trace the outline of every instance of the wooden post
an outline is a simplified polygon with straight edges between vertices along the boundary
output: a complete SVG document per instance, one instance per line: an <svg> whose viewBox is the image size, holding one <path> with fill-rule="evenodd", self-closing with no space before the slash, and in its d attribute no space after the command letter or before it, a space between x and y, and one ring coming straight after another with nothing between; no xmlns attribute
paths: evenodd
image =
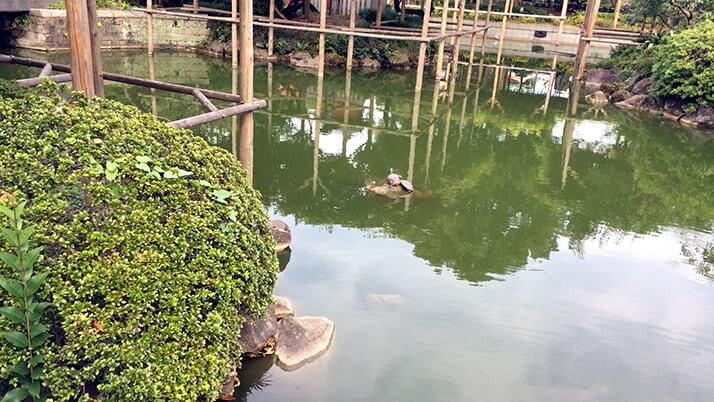
<svg viewBox="0 0 714 402"><path fill-rule="evenodd" d="M437 56L437 60L435 68L435 76L437 80L443 78L443 66L444 50L445 44L443 38L439 40L439 44ZM440 34L441 36L445 35L448 21L448 16L449 0L443 0L442 14L441 17Z"/></svg>
<svg viewBox="0 0 714 402"><path fill-rule="evenodd" d="M415 91L420 92L422 89L424 70L426 60L426 56L427 42L420 42L418 62L416 76ZM426 39L428 36L431 4L432 0L426 0L424 10L422 27L421 36L422 39Z"/></svg>
<svg viewBox="0 0 714 402"><path fill-rule="evenodd" d="M199 12L199 1L197 0L193 0L193 12L194 14L198 14Z"/></svg>
<svg viewBox="0 0 714 402"><path fill-rule="evenodd" d="M499 38L499 44L497 52L496 64L500 64L502 55L503 48L508 18L508 14L504 14L501 23ZM505 5L504 10L510 10L511 0L507 0Z"/></svg>
<svg viewBox="0 0 714 402"><path fill-rule="evenodd" d="M381 27L382 14L384 5L382 0L377 0L377 10L376 21L375 23L376 27Z"/></svg>
<svg viewBox="0 0 714 402"><path fill-rule="evenodd" d="M320 32L319 37L319 54L318 77L324 77L325 52L325 43L326 39L325 32ZM327 0L320 0L320 29L323 30L326 28L327 6Z"/></svg>
<svg viewBox="0 0 714 402"><path fill-rule="evenodd" d="M485 23L485 28L482 39L480 53L480 63L482 64L484 63L487 35L490 28L490 23L492 10L493 0L489 0L486 16Z"/></svg>
<svg viewBox="0 0 714 402"><path fill-rule="evenodd" d="M446 117L444 131L443 135L442 158L440 170L443 173L446 164L448 144L448 140L450 129L451 119L453 108L453 102L455 90L455 75L452 75L449 84Z"/></svg>
<svg viewBox="0 0 714 402"><path fill-rule="evenodd" d="M151 108L153 116L158 116L157 104L156 95L156 89L151 88L150 93L151 91ZM149 66L149 77L151 80L155 80L155 65L154 56L150 55L148 58Z"/></svg>
<svg viewBox="0 0 714 402"><path fill-rule="evenodd" d="M272 109L273 103L272 99L273 95L273 66L272 62L268 62L267 69L267 97L268 119L268 131L267 135L269 141L272 137L273 131L273 124L272 120L273 116L273 111Z"/></svg>
<svg viewBox="0 0 714 402"><path fill-rule="evenodd" d="M452 63L451 74L455 74L457 73L459 57L460 53L461 41L461 35L453 37L452 48ZM464 17L465 7L466 0L461 0L459 6L457 21L457 32L461 32L463 28L463 21Z"/></svg>
<svg viewBox="0 0 714 402"><path fill-rule="evenodd" d="M310 0L304 0L303 7L303 16L308 17L309 17L311 11L310 10Z"/></svg>
<svg viewBox="0 0 714 402"><path fill-rule="evenodd" d="M153 55L154 51L153 34L153 16L152 12L153 4L153 0L146 0L147 16L147 47L149 55ZM71 2L74 0L65 0Z"/></svg>
<svg viewBox="0 0 714 402"><path fill-rule="evenodd" d="M274 29L272 25L268 28L268 57L272 57L274 49ZM273 24L274 20L275 4L275 0L270 0L269 3L268 17L271 24Z"/></svg>
<svg viewBox="0 0 714 402"><path fill-rule="evenodd" d="M231 117L232 122L231 131L232 139L231 143L232 147L232 154L236 160L240 160L239 150L238 125L238 116L235 115ZM232 68L231 92L234 96L238 94L238 68Z"/></svg>
<svg viewBox="0 0 714 402"><path fill-rule="evenodd" d="M324 77L318 75L317 90L316 105L315 112L314 131L313 154L313 173L312 186L313 196L316 196L316 194L319 178L319 147L321 123L320 119L322 114ZM321 3L326 3L326 0L321 0ZM321 8L321 14L322 12L322 6Z"/></svg>
<svg viewBox="0 0 714 402"><path fill-rule="evenodd" d="M238 16L238 0L231 0L231 41L232 63L233 68L238 68L238 28L237 24ZM241 81L243 81L243 77L241 74Z"/></svg>
<svg viewBox="0 0 714 402"><path fill-rule="evenodd" d="M493 71L494 77L492 89L491 102L490 100L492 110L495 106L496 102L496 95L497 93L499 80L498 80L500 72L500 67L495 67Z"/></svg>
<svg viewBox="0 0 714 402"><path fill-rule="evenodd" d="M431 119L432 121L428 128L427 143L426 153L425 160L425 184L428 185L429 181L431 155L433 140L434 132L436 121L435 122L436 114L438 109L439 89L440 82L435 79L434 84L432 100Z"/></svg>
<svg viewBox="0 0 714 402"><path fill-rule="evenodd" d="M84 92L86 96L90 98L96 96L96 92L94 78L94 68L92 42L90 34L88 10L87 0L65 0L69 41L71 63L72 79L72 85L75 90Z"/></svg>
<svg viewBox="0 0 714 402"><path fill-rule="evenodd" d="M617 0L616 3L614 10L613 24L613 28L617 28L619 20L621 9L622 4L622 0Z"/></svg>
<svg viewBox="0 0 714 402"><path fill-rule="evenodd" d="M346 67L347 71L351 71L353 62L354 40L354 36L351 34L348 38L348 43L347 56ZM350 17L349 28L350 32L354 32L355 27L356 23L356 0L350 0L349 6L350 8Z"/></svg>
<svg viewBox="0 0 714 402"><path fill-rule="evenodd" d="M97 20L97 11L96 0L87 0L88 8L88 13L89 27L91 42L93 67L94 66L92 73L96 96L104 97L104 88L102 74L101 42L97 32L98 21Z"/></svg>
<svg viewBox="0 0 714 402"><path fill-rule="evenodd" d="M590 44L589 39L592 37L600 4L600 0L588 0L585 17L583 25L583 34L580 39L578 50L576 57L576 62L574 70L575 74L574 80L582 80L587 60L587 57Z"/></svg>
<svg viewBox="0 0 714 402"><path fill-rule="evenodd" d="M240 94L243 103L253 102L253 83L253 4L251 0L241 0L240 5L240 80L239 84ZM248 173L248 183L252 185L253 180L253 139L254 119L253 112L247 112L240 115L240 160L242 165Z"/></svg>
<svg viewBox="0 0 714 402"><path fill-rule="evenodd" d="M467 75L465 89L467 90L469 89L472 75L473 62L475 49L476 39L476 35L475 31L471 36L470 40L469 53L469 59L467 71ZM479 12L480 8L481 0L477 0L476 2L474 15L472 27L473 30L477 29Z"/></svg>

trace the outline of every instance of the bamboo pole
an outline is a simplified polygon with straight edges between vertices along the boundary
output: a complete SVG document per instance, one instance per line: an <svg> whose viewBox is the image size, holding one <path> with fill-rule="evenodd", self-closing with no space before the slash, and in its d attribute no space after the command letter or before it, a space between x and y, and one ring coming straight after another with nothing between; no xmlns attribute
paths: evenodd
<svg viewBox="0 0 714 402"><path fill-rule="evenodd" d="M453 74L449 83L449 88L447 104L447 111L445 121L444 131L443 135L442 158L441 162L440 171L443 173L446 163L447 158L448 142L449 135L450 131L451 117L453 109L453 105L455 86L455 74Z"/></svg>
<svg viewBox="0 0 714 402"><path fill-rule="evenodd" d="M439 43L436 66L435 67L435 75L437 80L443 78L443 67L444 49L445 45L443 37L446 33L448 14L448 8L450 0L443 0L444 4L442 8L441 22L440 29L440 34L442 37Z"/></svg>
<svg viewBox="0 0 714 402"><path fill-rule="evenodd" d="M429 181L430 165L433 140L436 120L428 127L427 143L425 159L425 184L428 185ZM440 82L435 79L432 97L432 102L431 115L434 120L438 108L439 90Z"/></svg>
<svg viewBox="0 0 714 402"><path fill-rule="evenodd" d="M97 11L96 0L87 0L88 8L88 14L89 30L91 42L93 68L92 73L96 96L103 97L105 96L104 85L102 77L102 71L103 71L101 55L101 43L97 31L98 22L97 17Z"/></svg>
<svg viewBox="0 0 714 402"><path fill-rule="evenodd" d="M318 75L316 104L315 115L316 116L314 128L313 155L313 170L312 187L313 197L316 196L317 189L319 178L319 147L321 123L320 119L322 115L323 96L324 76ZM326 3L326 0L321 0L321 1Z"/></svg>
<svg viewBox="0 0 714 402"><path fill-rule="evenodd" d="M240 96L245 106L253 103L254 90L253 85L253 3L249 0L242 0L240 3L240 75L239 86ZM253 141L254 119L253 112L249 109L240 116L240 160L242 165L247 171L247 182L252 185L253 181Z"/></svg>
<svg viewBox="0 0 714 402"><path fill-rule="evenodd" d="M152 10L153 6L153 0L146 0L146 9L148 10L147 15L147 47L149 55L153 55L154 51L153 34L153 14ZM65 0L68 1L73 1L71 0Z"/></svg>
<svg viewBox="0 0 714 402"><path fill-rule="evenodd" d="M272 57L274 50L274 27L270 26L268 29L268 57ZM269 0L269 7L268 18L271 25L274 21L275 4L275 0Z"/></svg>
<svg viewBox="0 0 714 402"><path fill-rule="evenodd" d="M452 63L451 74L456 75L458 66L458 62L460 53L461 41L461 34L454 37L452 44ZM466 0L461 0L460 2L457 20L457 27L456 29L457 33L461 33L463 26L464 12ZM474 27L474 31L477 29Z"/></svg>
<svg viewBox="0 0 714 402"><path fill-rule="evenodd" d="M151 108L153 116L158 116L158 112L156 95L156 91L155 87L150 89L151 95ZM155 81L155 66L154 55L149 55L148 59L149 67L149 74L150 80Z"/></svg>
<svg viewBox="0 0 714 402"><path fill-rule="evenodd" d="M583 35L580 39L579 45L576 57L576 62L574 70L575 74L574 80L582 80L586 64L590 41L588 40L592 38L600 3L600 0L588 0L583 28Z"/></svg>
<svg viewBox="0 0 714 402"><path fill-rule="evenodd" d="M325 32L321 32L319 36L319 40L318 71L318 77L324 77L325 51L325 45L326 39ZM327 0L320 0L320 29L323 30L326 28L327 8Z"/></svg>
<svg viewBox="0 0 714 402"><path fill-rule="evenodd" d="M426 42L421 42L420 44L416 76L415 91L421 92L422 88L423 80L424 70L426 59L426 54L427 46ZM427 38L429 28L430 12L432 0L426 0L424 8L422 26L421 37L423 40Z"/></svg>
<svg viewBox="0 0 714 402"><path fill-rule="evenodd" d="M268 115L268 134L267 134L269 141L272 137L273 131L273 124L272 120L273 116L272 112L273 106L273 63L268 61L267 70L267 107L270 112Z"/></svg>
<svg viewBox="0 0 714 402"><path fill-rule="evenodd" d="M199 12L199 0L193 0L193 12L194 14L198 14Z"/></svg>
<svg viewBox="0 0 714 402"><path fill-rule="evenodd" d="M383 5L383 0L377 0L377 10L376 21L375 23L376 27L381 27L382 15L384 4Z"/></svg>
<svg viewBox="0 0 714 402"><path fill-rule="evenodd" d="M72 78L72 85L75 90L84 92L86 96L90 98L97 95L94 78L93 50L91 46L92 43L90 35L87 0L65 0L66 13L67 17L67 28L69 40Z"/></svg>
<svg viewBox="0 0 714 402"><path fill-rule="evenodd" d="M485 56L486 43L488 31L490 27L490 25L492 10L493 0L489 0L487 8L485 23L485 30L482 37L480 53L480 63L483 64Z"/></svg>
<svg viewBox="0 0 714 402"><path fill-rule="evenodd" d="M508 14L504 14L501 23L499 37L499 43L497 53L496 64L500 64L502 55L503 47L506 31L508 18ZM504 9L507 10L510 8L511 2L513 0L506 0L506 3Z"/></svg>
<svg viewBox="0 0 714 402"><path fill-rule="evenodd" d="M354 36L350 35L348 38L348 43L347 56L346 67L347 71L352 71L354 44ZM350 20L349 25L350 31L354 31L356 22L356 0L350 0L349 6L350 8Z"/></svg>
<svg viewBox="0 0 714 402"><path fill-rule="evenodd" d="M233 69L238 67L238 28L237 24L238 20L238 0L231 0L231 42L232 64ZM243 78L241 75L241 81Z"/></svg>
<svg viewBox="0 0 714 402"><path fill-rule="evenodd" d="M244 124L243 122L246 116L252 116L252 112L260 108L265 107L266 104L264 100L258 100L238 105L212 111L202 114L170 122L169 125L176 128L187 128L221 119L225 117L236 115L240 115L241 124L240 143L240 159L242 166L246 169L248 176L248 180L252 185L252 138L250 138L251 143L248 143L243 128Z"/></svg>
<svg viewBox="0 0 714 402"><path fill-rule="evenodd" d="M238 124L238 119L237 115L231 117L231 139L232 155L236 160L240 160L239 151ZM231 81L231 92L234 96L238 96L238 68L232 68Z"/></svg>
<svg viewBox="0 0 714 402"><path fill-rule="evenodd" d="M468 64L466 82L465 89L469 90L472 74L473 63L475 48L477 32L473 32L470 39L469 52L469 60ZM479 13L474 11L473 28L476 28L478 24L478 19ZM480 8L481 0L477 0L475 8L478 11Z"/></svg>
<svg viewBox="0 0 714 402"><path fill-rule="evenodd" d="M613 28L617 28L619 20L621 9L622 4L622 0L617 0L614 11L613 24Z"/></svg>

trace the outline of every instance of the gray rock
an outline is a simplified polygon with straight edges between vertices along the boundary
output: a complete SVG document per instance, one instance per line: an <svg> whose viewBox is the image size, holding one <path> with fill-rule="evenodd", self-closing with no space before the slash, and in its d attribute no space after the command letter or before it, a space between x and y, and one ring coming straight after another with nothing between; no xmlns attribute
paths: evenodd
<svg viewBox="0 0 714 402"><path fill-rule="evenodd" d="M222 400L229 401L234 400L234 394L235 388L240 385L240 381L237 374L235 365L229 370L229 374L223 379L219 393L218 400Z"/></svg>
<svg viewBox="0 0 714 402"><path fill-rule="evenodd" d="M335 324L330 320L323 317L286 317L278 323L278 333L276 354L278 358L277 365L287 371L295 370L317 359L329 349L335 332Z"/></svg>
<svg viewBox="0 0 714 402"><path fill-rule="evenodd" d="M317 68L319 64L318 57L313 57L307 52L296 52L291 55L289 60L291 64L298 67L311 68Z"/></svg>
<svg viewBox="0 0 714 402"><path fill-rule="evenodd" d="M294 309L292 304L289 299L279 296L274 296L275 303L274 308L275 316L278 321L286 317L294 316Z"/></svg>
<svg viewBox="0 0 714 402"><path fill-rule="evenodd" d="M635 83L630 90L630 92L634 95L647 95L649 90L649 87L651 82L649 78L643 78Z"/></svg>
<svg viewBox="0 0 714 402"><path fill-rule="evenodd" d="M679 120L682 124L692 127L703 128L714 128L714 107L701 107L694 113L690 114L683 117Z"/></svg>
<svg viewBox="0 0 714 402"><path fill-rule="evenodd" d="M684 109L683 111L684 103L680 99L676 98L666 98L663 103L663 107L664 117L670 120L677 121L685 114Z"/></svg>
<svg viewBox="0 0 714 402"><path fill-rule="evenodd" d="M639 73L635 73L628 81L627 79L627 86L624 87L629 91L632 91L632 87L640 80L645 77L643 75Z"/></svg>
<svg viewBox="0 0 714 402"><path fill-rule="evenodd" d="M280 220L269 220L269 226L276 243L275 252L279 253L283 251L290 246L292 238L291 237L291 232L288 224Z"/></svg>
<svg viewBox="0 0 714 402"><path fill-rule="evenodd" d="M649 95L635 95L623 101L615 103L616 106L626 109L634 110L653 111L658 111L658 107L657 102L655 98Z"/></svg>
<svg viewBox="0 0 714 402"><path fill-rule="evenodd" d="M590 86L594 86L598 87L602 85L613 84L621 81L620 77L617 73L612 70L606 69L594 69L589 72L586 77L586 85Z"/></svg>
<svg viewBox="0 0 714 402"><path fill-rule="evenodd" d="M265 317L246 317L246 318L240 333L240 344L244 355L251 356L261 356L274 353L274 348L278 332L278 323L274 307L270 306Z"/></svg>
<svg viewBox="0 0 714 402"><path fill-rule="evenodd" d="M595 105L601 105L608 104L609 102L607 96L604 92L600 91L597 91L593 93L586 96L585 99L588 104Z"/></svg>
<svg viewBox="0 0 714 402"><path fill-rule="evenodd" d="M377 69L381 67L381 66L380 62L371 58L367 57L363 59L362 58L361 65L363 68L373 69Z"/></svg>
<svg viewBox="0 0 714 402"><path fill-rule="evenodd" d="M621 102L628 98L632 96L632 95L629 90L623 89L619 89L611 94L610 97L610 101L613 103Z"/></svg>
<svg viewBox="0 0 714 402"><path fill-rule="evenodd" d="M409 53L404 49L398 49L398 50L391 52L388 57L388 62L391 67L401 69L407 69L411 67L411 62L409 58Z"/></svg>

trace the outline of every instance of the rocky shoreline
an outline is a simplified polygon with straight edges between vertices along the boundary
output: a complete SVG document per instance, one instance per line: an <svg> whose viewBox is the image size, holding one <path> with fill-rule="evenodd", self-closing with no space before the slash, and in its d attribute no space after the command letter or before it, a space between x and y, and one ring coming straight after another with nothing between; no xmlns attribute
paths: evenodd
<svg viewBox="0 0 714 402"><path fill-rule="evenodd" d="M645 112L656 115L688 127L703 129L714 129L714 107L699 107L695 112L687 113L684 109L684 102L680 99L673 97L661 99L654 96L649 91L651 82L649 77L636 75L626 82L622 80L615 71L604 69L594 69L587 74L586 81L586 86L591 92L585 98L587 103L594 105L602 105L611 103L620 108Z"/></svg>

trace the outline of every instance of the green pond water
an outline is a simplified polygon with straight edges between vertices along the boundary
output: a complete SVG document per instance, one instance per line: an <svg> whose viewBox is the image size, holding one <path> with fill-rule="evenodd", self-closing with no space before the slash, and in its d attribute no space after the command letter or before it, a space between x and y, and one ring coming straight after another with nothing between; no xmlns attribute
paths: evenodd
<svg viewBox="0 0 714 402"><path fill-rule="evenodd" d="M421 95L417 128L412 132L415 72L353 72L347 102L345 71L327 70L318 120L317 76L283 66L255 66L255 96L270 100L270 109L255 114L254 182L272 216L288 221L293 231L292 253L275 292L292 300L299 315L329 316L337 325L333 346L322 358L296 371L285 372L269 359L245 361L237 396L242 401L701 401L714 400L714 234L714 143L712 136L643 115L608 107L597 111L581 103L574 118L566 120L568 77L558 76L545 114L546 74L513 76L497 89L493 108L491 102L494 72L486 68L481 86L466 89L463 74L458 77L451 106L447 90L434 96L433 80L427 78ZM156 79L230 91L232 76L229 62L188 54L159 53L153 59ZM192 97L109 83L108 96L171 120L203 112ZM383 178L391 169L410 178L418 190L411 199L392 200L364 194L364 183ZM104 69L149 78L150 59L143 53L105 53ZM213 145L234 150L231 118L194 129ZM0 78L35 76L39 70L0 64ZM38 58L66 61L66 55L31 54Z"/></svg>

